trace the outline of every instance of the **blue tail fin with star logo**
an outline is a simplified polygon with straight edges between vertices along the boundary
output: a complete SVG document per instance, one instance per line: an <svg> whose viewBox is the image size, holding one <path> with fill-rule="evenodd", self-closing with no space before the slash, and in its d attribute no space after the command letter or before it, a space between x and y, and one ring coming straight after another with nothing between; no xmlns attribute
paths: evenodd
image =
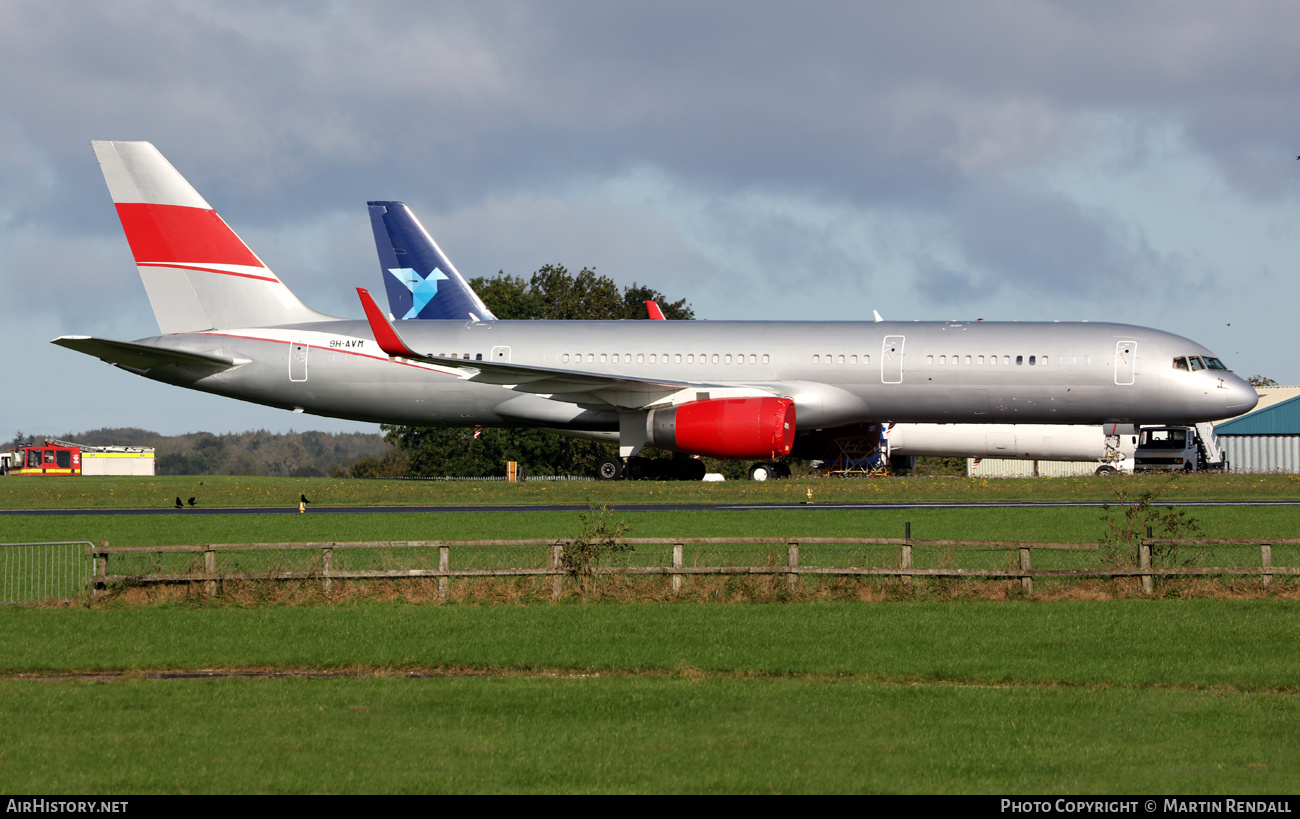
<svg viewBox="0 0 1300 819"><path fill-rule="evenodd" d="M404 202L374 201L368 203L375 239L391 313L394 319L475 320L495 320L494 316L450 262Z"/></svg>

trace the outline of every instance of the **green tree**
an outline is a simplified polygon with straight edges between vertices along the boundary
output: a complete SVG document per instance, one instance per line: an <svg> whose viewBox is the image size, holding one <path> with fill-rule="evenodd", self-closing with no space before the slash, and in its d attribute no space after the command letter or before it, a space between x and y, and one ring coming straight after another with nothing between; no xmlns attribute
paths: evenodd
<svg viewBox="0 0 1300 819"><path fill-rule="evenodd" d="M671 320L691 320L695 318L693 311L684 299L672 303L661 292L634 282L631 286L625 289L623 299L623 314L619 317L627 319L649 319L645 301L652 300L657 302L666 319Z"/></svg>
<svg viewBox="0 0 1300 819"><path fill-rule="evenodd" d="M528 320L536 317L540 307L537 297L529 290L529 283L518 277L509 276L500 271L496 276L489 279L482 277L475 277L468 282L470 286L500 320Z"/></svg>
<svg viewBox="0 0 1300 819"><path fill-rule="evenodd" d="M1278 386L1278 382L1272 379L1259 374L1255 374L1246 379L1249 384L1254 387L1265 387Z"/></svg>

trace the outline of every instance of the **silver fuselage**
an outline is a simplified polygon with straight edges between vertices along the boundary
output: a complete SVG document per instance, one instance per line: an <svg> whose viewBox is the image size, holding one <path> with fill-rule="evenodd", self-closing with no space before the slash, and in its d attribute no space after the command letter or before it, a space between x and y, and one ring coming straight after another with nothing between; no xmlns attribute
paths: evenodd
<svg viewBox="0 0 1300 819"><path fill-rule="evenodd" d="M1226 369L1189 371L1173 368L1175 356L1213 356L1205 347L1183 337L1143 327L1105 323L683 321L412 321L396 323L410 348L423 354L507 362L557 371L665 380L708 397L719 385L778 393L794 398L800 431L869 421L1034 424L1148 423L1191 424L1239 414L1255 406L1256 392L1243 380ZM215 374L170 364L139 373L158 380L270 406L359 421L438 426L535 426L606 435L619 429L619 414L646 409L644 394L624 402L608 393L558 396L479 381L474 370L391 358L380 350L366 321L340 319L306 324L170 335L141 340L142 344L223 356L247 362Z"/></svg>

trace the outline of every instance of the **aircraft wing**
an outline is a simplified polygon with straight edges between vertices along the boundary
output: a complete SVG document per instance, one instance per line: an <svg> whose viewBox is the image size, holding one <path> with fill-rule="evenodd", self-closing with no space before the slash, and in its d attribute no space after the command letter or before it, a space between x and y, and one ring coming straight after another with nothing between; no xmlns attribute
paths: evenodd
<svg viewBox="0 0 1300 819"><path fill-rule="evenodd" d="M146 372L165 365L177 365L193 369L208 370L215 372L231 368L245 362L231 358L207 354L163 348L149 345L83 336L60 336L51 343L99 358L104 361L137 372Z"/></svg>
<svg viewBox="0 0 1300 819"><path fill-rule="evenodd" d="M382 312L365 288L356 288L375 338L383 351L389 355L469 372L467 380L504 386L522 392L550 395L556 400L579 404L607 404L619 407L644 407L685 390L716 389L736 393L736 386L695 381L656 379L488 361L422 354L415 351L403 340L393 324ZM754 387L753 394L774 395L772 390Z"/></svg>

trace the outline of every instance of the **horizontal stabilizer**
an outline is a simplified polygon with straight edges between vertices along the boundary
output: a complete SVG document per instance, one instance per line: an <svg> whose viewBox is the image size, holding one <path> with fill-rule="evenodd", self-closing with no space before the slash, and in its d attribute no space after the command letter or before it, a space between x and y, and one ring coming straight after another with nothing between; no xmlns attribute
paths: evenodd
<svg viewBox="0 0 1300 819"><path fill-rule="evenodd" d="M177 350L136 343L104 339L86 336L60 336L51 343L99 358L104 361L133 371L144 372L166 365L177 365L192 369L220 371L245 363L244 361L215 355Z"/></svg>

